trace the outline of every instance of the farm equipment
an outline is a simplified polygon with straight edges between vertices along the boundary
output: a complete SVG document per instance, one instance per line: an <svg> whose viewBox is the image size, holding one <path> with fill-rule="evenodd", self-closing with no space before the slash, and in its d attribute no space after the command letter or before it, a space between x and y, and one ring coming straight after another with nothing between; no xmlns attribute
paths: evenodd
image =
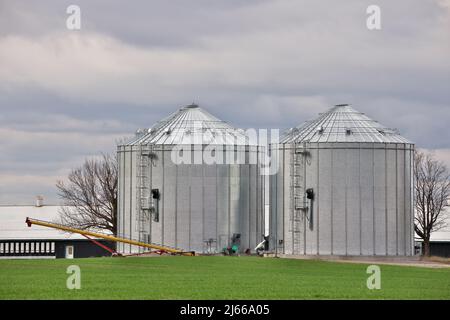
<svg viewBox="0 0 450 320"><path fill-rule="evenodd" d="M222 253L225 255L237 255L239 250L239 247L236 245L232 245L234 246L225 247L222 249Z"/></svg>
<svg viewBox="0 0 450 320"><path fill-rule="evenodd" d="M265 253L264 252L268 251L269 247L269 236L264 236L264 240L258 244L255 248L256 253L261 256Z"/></svg>
<svg viewBox="0 0 450 320"><path fill-rule="evenodd" d="M238 255L239 251L239 247L241 243L241 234L237 233L234 233L231 239L231 245L223 248L221 252L225 255Z"/></svg>
<svg viewBox="0 0 450 320"><path fill-rule="evenodd" d="M153 253L161 254L165 253L175 255L191 256L195 256L195 252L191 251L184 251L180 249L165 246L156 244L142 242L130 239L116 237L114 236L83 230L78 229L63 225L45 221L35 219L26 217L26 222L29 228L34 224L45 227L52 228L72 233L80 234L87 238L94 243L99 246L112 253L112 255L120 255L116 253L116 252L100 243L90 237L109 240L111 241L125 243L154 250L150 252Z"/></svg>

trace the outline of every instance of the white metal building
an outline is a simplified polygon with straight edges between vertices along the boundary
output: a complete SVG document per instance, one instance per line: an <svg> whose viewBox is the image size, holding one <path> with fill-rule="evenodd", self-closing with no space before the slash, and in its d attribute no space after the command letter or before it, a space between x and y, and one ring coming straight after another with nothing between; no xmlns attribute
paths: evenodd
<svg viewBox="0 0 450 320"><path fill-rule="evenodd" d="M36 205L0 205L0 258L74 258L85 257L108 256L110 253L94 244L83 236L78 234L63 232L55 229L36 226L28 227L25 221L27 217L30 217L45 221L56 222L58 221L60 206L56 205L45 205L39 200ZM107 241L97 239L97 241L114 249L115 244Z"/></svg>
<svg viewBox="0 0 450 320"><path fill-rule="evenodd" d="M270 178L270 236L272 250L279 253L301 255L374 255L389 256L413 254L413 159L414 145L395 130L389 129L347 105L337 105L317 118L287 132L282 138L280 145L272 145L272 157L277 156L280 164L280 169L278 174Z"/></svg>

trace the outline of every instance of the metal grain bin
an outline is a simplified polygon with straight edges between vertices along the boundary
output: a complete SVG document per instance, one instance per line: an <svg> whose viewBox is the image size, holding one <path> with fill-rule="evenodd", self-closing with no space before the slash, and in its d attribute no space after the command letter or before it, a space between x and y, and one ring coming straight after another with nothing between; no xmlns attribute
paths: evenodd
<svg viewBox="0 0 450 320"><path fill-rule="evenodd" d="M237 129L218 119L196 105L190 105L180 109L176 112L147 130L140 130L132 141L118 147L119 170L119 201L118 236L125 237L196 252L211 253L220 252L223 248L238 243L240 251L253 250L263 237L264 229L264 178L260 173L258 161L261 148L251 143L243 130ZM142 249L120 244L118 250L122 253L135 253ZM209 158L216 158L215 163Z"/></svg>
<svg viewBox="0 0 450 320"><path fill-rule="evenodd" d="M281 254L308 255L379 255L384 256L413 255L413 167L414 145L398 134L396 130L388 129L347 105L337 105L317 118L287 132L281 139L280 143L271 147L272 156L277 155L280 166L278 174L270 177L270 237L271 249Z"/></svg>

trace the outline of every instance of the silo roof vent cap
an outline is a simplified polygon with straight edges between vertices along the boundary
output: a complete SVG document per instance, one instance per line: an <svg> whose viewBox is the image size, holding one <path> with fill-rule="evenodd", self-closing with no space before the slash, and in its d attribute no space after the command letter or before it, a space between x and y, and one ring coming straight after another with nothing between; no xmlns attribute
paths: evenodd
<svg viewBox="0 0 450 320"><path fill-rule="evenodd" d="M135 135L138 136L142 136L145 132L145 130L140 128L136 130Z"/></svg>

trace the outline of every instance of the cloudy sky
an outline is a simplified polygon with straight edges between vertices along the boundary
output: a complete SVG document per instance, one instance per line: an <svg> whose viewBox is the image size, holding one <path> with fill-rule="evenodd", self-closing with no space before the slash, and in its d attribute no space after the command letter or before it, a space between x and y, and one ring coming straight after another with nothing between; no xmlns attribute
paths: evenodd
<svg viewBox="0 0 450 320"><path fill-rule="evenodd" d="M287 128L295 126L338 103L347 103L387 126L396 128L420 147L435 151L437 156L450 165L450 0L367 1L233 0L189 0L133 1L132 5L123 1L0 1L0 204L21 204L33 202L35 194L43 194L49 202L57 202L55 183L86 158L114 150L117 139L132 135L137 128L146 127L182 106L195 101L220 118L240 127L269 128ZM67 8L71 3L81 7L81 30L66 29ZM381 30L368 30L366 9L371 3L381 7Z"/></svg>

